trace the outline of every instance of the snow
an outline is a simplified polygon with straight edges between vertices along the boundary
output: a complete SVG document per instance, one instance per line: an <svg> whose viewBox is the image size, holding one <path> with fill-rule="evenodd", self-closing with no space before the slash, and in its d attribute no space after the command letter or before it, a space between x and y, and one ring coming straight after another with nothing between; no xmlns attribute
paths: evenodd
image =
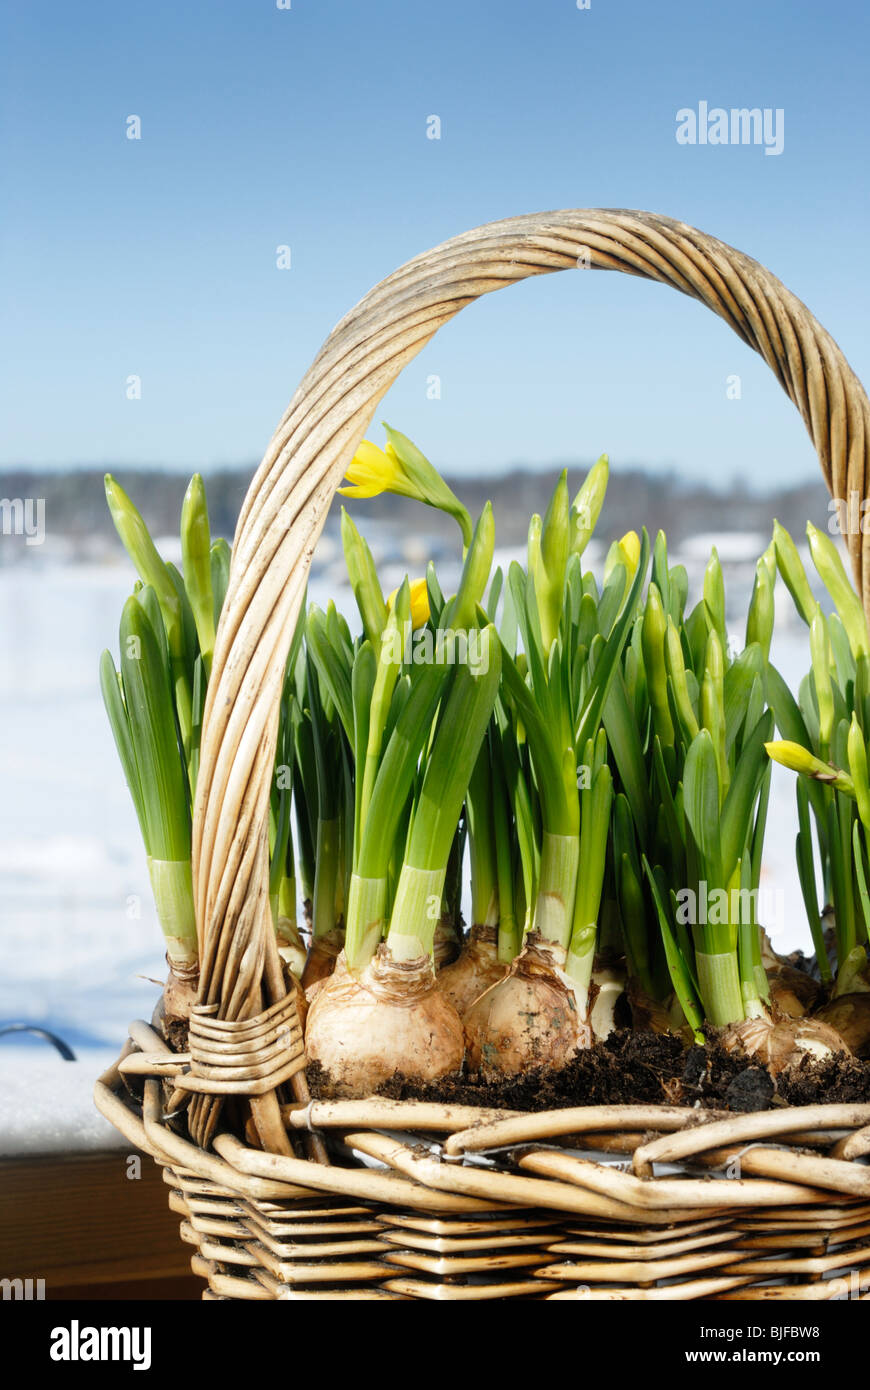
<svg viewBox="0 0 870 1390"><path fill-rule="evenodd" d="M79 1153L129 1147L129 1143L95 1109L93 1099L94 1080L115 1060L121 1047L80 1052L75 1062L67 1062L46 1042L27 1048L5 1045L8 1039L0 1039L0 1157L8 1157Z"/></svg>

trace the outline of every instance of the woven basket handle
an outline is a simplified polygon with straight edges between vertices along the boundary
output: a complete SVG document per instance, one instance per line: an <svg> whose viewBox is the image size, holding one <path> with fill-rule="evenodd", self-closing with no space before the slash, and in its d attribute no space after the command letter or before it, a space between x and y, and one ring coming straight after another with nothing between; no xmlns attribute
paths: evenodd
<svg viewBox="0 0 870 1390"><path fill-rule="evenodd" d="M690 226L650 213L616 210L583 210L536 214L482 226L415 258L374 288L333 330L303 380L276 431L245 499L235 537L230 582L218 631L205 711L193 831L193 862L201 961L200 1003L227 1019L246 1018L284 993L275 953L268 897L268 811L284 668L315 545L336 487L386 389L442 325L481 295L534 275L578 266L621 271L666 283L706 304L767 362L805 421L833 496L869 495L870 407L865 392L836 345L801 302L758 262ZM858 588L870 613L870 542L857 535L847 538Z"/></svg>

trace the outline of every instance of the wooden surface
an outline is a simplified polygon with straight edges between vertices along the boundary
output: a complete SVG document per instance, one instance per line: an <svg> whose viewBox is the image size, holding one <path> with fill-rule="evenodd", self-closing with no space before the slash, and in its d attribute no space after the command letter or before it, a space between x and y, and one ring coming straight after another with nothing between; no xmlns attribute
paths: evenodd
<svg viewBox="0 0 870 1390"><path fill-rule="evenodd" d="M0 1160L0 1278L45 1279L45 1299L200 1299L204 1284L190 1273L189 1248L180 1241L178 1216L168 1210L169 1191L152 1159L140 1155L141 1177L128 1177L128 1155L122 1150L64 1158L53 1157Z"/></svg>

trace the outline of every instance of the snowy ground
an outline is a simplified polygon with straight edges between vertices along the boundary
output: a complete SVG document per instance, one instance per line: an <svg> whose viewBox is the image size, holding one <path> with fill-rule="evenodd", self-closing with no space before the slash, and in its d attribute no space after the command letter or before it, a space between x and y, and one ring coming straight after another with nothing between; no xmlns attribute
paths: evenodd
<svg viewBox="0 0 870 1390"><path fill-rule="evenodd" d="M88 1048L77 1052L75 1062L66 1061L50 1046L44 1043L41 1047L7 1048L0 1056L0 1158L129 1148L129 1142L96 1111L93 1101L94 1082L117 1058L120 1046L100 1049Z"/></svg>

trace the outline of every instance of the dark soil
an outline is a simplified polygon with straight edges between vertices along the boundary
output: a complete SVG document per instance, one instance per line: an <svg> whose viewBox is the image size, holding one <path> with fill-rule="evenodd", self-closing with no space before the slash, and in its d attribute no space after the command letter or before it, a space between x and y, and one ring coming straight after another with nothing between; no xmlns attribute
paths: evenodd
<svg viewBox="0 0 870 1390"><path fill-rule="evenodd" d="M187 1020L176 1019L162 1025L162 1034L167 1044L173 1052L183 1053L188 1051L188 1036L189 1030Z"/></svg>
<svg viewBox="0 0 870 1390"><path fill-rule="evenodd" d="M434 1083L420 1084L398 1073L377 1092L396 1101L413 1099L527 1111L536 1111L585 1105L664 1103L746 1112L783 1105L870 1101L870 1063L843 1056L816 1063L806 1057L799 1066L773 1080L767 1070L747 1057L728 1052L716 1040L687 1048L679 1037L622 1029L578 1056L562 1070L535 1069L494 1083L483 1083L457 1074ZM318 1064L310 1063L306 1073L313 1098L329 1095L328 1078Z"/></svg>
<svg viewBox="0 0 870 1390"><path fill-rule="evenodd" d="M779 1079L778 1091L789 1105L832 1103L861 1103L870 1101L870 1062L853 1058L840 1057L812 1063L807 1057L801 1064Z"/></svg>

